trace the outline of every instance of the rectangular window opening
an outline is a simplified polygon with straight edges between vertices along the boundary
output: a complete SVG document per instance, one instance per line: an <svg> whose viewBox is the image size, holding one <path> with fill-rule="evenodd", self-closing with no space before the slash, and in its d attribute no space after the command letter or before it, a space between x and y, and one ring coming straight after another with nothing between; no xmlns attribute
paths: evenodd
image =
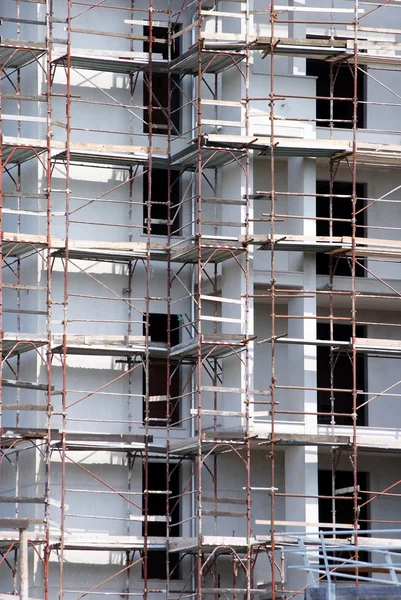
<svg viewBox="0 0 401 600"><path fill-rule="evenodd" d="M334 391L334 413L340 413L334 417L336 425L352 425L352 397L353 375L351 357L348 351L333 349L333 383L332 388L336 390L350 390L348 391ZM331 388L330 365L330 348L326 346L317 346L317 388ZM358 352L356 360L357 390L365 390L367 377L366 366L366 357ZM335 341L349 341L352 334L351 325L333 324L333 337ZM318 413L331 413L331 392L318 390ZM317 323L317 340L330 340L329 323ZM367 426L367 407L363 406L357 413L357 426ZM356 326L356 337L366 337L366 328L362 326ZM329 424L332 416L318 415L319 424ZM362 404L364 400L365 395L357 395L357 405Z"/></svg>
<svg viewBox="0 0 401 600"><path fill-rule="evenodd" d="M331 192L335 196L349 196L346 198L332 197L332 218L338 220L333 221L332 236L347 237L352 237L352 182L335 181ZM330 197L316 197L316 236L329 236ZM366 211L362 210L365 205L367 190L366 184L356 183L356 237L366 237ZM337 276L351 276L351 266L348 258L344 257L333 258L333 273ZM318 253L316 257L316 273L323 275L330 275L330 258L328 254ZM316 194L330 194L330 181L316 181ZM358 257L355 272L356 277L364 277L366 272L364 268L366 263L364 259Z"/></svg>
<svg viewBox="0 0 401 600"><path fill-rule="evenodd" d="M180 407L179 403L180 387L180 371L178 366L174 364L170 364L170 393L168 398L167 375L168 377L167 361L162 359L151 359L149 362L149 425L152 427L167 427L167 408L169 408L169 421L170 426L177 426L180 419ZM154 342L167 343L167 335L168 315L160 313L150 313L149 318L149 331L150 343ZM179 319L178 315L170 315L170 338L172 346L177 345L180 339ZM143 370L142 385L144 397L146 393L146 374ZM146 403L144 398L143 405L143 420L146 416ZM143 333L145 336L145 323L143 326Z"/></svg>
<svg viewBox="0 0 401 600"><path fill-rule="evenodd" d="M335 474L335 490L351 489L351 491L341 492L341 496L350 496L350 500L346 499L336 499L335 504L336 516L335 514L336 523L348 524L352 526L354 517L352 495L354 483L353 472L337 470ZM358 495L360 508L359 517L359 526L361 530L365 530L369 529L369 505L365 504L369 496L364 492L369 490L369 474L366 472L357 472L357 484L359 487ZM318 492L319 496L332 496L332 470L318 470ZM318 504L319 510L319 522L324 523L331 523L333 518L332 514L333 504L331 498L319 498ZM352 559L353 551L344 551L342 552L331 553L330 556L334 556L343 560ZM362 550L359 554L359 561L369 562L369 553ZM369 572L362 568L359 573L364 576L369 576ZM336 581L344 581L340 574L334 577ZM331 527L320 527L322 531L327 530L331 530ZM355 571L352 569L346 573L355 575ZM341 574L341 568L337 571ZM336 533L337 537L342 536ZM346 538L350 534L345 534Z"/></svg>
<svg viewBox="0 0 401 600"><path fill-rule="evenodd" d="M147 483L149 491L165 492L169 490L170 537L178 537L180 533L180 504L178 498L180 491L180 467L174 464L170 464L168 473L169 483L167 481L166 463L149 462L148 467L148 479ZM166 550L156 550L148 549L147 573L148 579L156 579L165 580L167 576ZM167 508L167 493L148 493L148 516L166 516ZM167 537L167 522L157 522L147 521L148 537ZM172 580L180 578L179 565L179 554L169 554L169 578ZM142 492L145 490L145 466L142 473ZM145 533L143 524L142 535ZM144 573L142 568L142 578Z"/></svg>
<svg viewBox="0 0 401 600"><path fill-rule="evenodd" d="M168 219L169 179L167 170L153 169L151 179L150 210L150 231L152 235L168 236ZM180 178L178 172L170 171L170 235L180 235L180 213L179 209L180 197ZM143 233L147 234L148 205L149 193L149 175L146 171L143 175Z"/></svg>
<svg viewBox="0 0 401 600"><path fill-rule="evenodd" d="M333 113L332 118L334 127L352 129L353 125L353 113L354 79L352 66L345 64L333 67ZM306 59L306 72L307 76L313 76L317 78L316 83L316 112L317 126L324 127L330 126L330 100L321 99L320 98L330 98L330 64L324 60L310 59ZM357 111L357 127L361 129L366 127L366 75L362 71L358 71L357 80L357 96L358 100ZM350 100L336 100L336 98L348 98Z"/></svg>
<svg viewBox="0 0 401 600"><path fill-rule="evenodd" d="M151 115L152 125L152 132L161 135L168 135L169 118L171 121L171 131L172 135L179 135L181 116L180 110L181 104L181 95L179 87L180 79L178 75L171 75L170 92L170 99L171 115L168 114L169 98L169 76L167 72L152 72L152 116L147 108L150 104L149 83L148 74L145 70L143 85L144 125L143 132L148 134L150 130L149 124ZM159 27L152 27L152 54L160 54L164 60L168 59L168 27L157 26ZM171 47L171 60L177 58L181 53L181 37L173 39ZM143 31L144 38L149 38L150 32L150 26L144 26ZM145 40L143 46L143 52L148 53L150 49L149 41ZM181 25L175 24L172 32L177 32L181 29Z"/></svg>

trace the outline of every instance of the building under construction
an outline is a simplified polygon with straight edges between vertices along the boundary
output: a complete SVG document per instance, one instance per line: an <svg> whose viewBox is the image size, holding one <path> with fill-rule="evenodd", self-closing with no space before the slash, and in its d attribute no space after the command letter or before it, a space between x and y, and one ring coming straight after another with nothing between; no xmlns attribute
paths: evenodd
<svg viewBox="0 0 401 600"><path fill-rule="evenodd" d="M81 600L85 598L165 600L246 600L401 597L401 317L401 64L401 0L0 0L1 249L2 257L1 306L0 600Z"/></svg>

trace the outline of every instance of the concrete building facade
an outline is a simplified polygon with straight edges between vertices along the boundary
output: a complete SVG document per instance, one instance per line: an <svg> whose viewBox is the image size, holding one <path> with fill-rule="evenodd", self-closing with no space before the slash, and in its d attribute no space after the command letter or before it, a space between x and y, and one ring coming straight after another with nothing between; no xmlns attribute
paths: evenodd
<svg viewBox="0 0 401 600"><path fill-rule="evenodd" d="M400 181L401 149L401 37L399 0L329 0L109 0L1 0L0 79L2 260L1 299L2 337L0 499L0 600L111 598L238 600L304 597L318 588L331 599L343 587L399 586L401 538L400 473L401 241Z"/></svg>

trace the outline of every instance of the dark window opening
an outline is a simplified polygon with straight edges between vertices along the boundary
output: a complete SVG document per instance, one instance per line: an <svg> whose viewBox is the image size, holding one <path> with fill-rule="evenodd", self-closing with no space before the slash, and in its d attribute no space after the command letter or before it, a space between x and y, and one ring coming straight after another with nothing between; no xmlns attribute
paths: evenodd
<svg viewBox="0 0 401 600"><path fill-rule="evenodd" d="M168 395L168 376L167 361L162 359L150 359L149 364L149 425L152 427L167 427L167 409L169 409L169 424L173 426L178 424L180 417L179 403L178 398L180 394L180 374L178 366L174 364L170 364L170 381L169 398ZM166 314L152 313L149 316L149 331L150 343L155 342L167 343L167 329L168 319ZM171 331L170 338L172 346L179 344L179 322L178 315L170 315L170 327ZM142 382L143 388L144 397L146 393L146 375L144 370L143 372ZM143 405L143 420L146 416L146 402L144 398ZM143 332L145 336L145 326L143 326Z"/></svg>
<svg viewBox="0 0 401 600"><path fill-rule="evenodd" d="M351 416L353 403L352 398L353 375L351 355L344 350L333 349L333 383L332 388L337 390L341 389L351 391L333 391L334 401L334 412L343 414L334 417L336 425L352 425L353 421ZM317 388L331 388L330 377L330 346L317 346ZM357 390L364 390L366 378L366 361L363 355L357 353L356 364L356 382ZM352 330L350 325L334 324L333 337L334 341L350 341ZM318 391L318 412L331 413L331 391ZM317 323L317 339L322 340L330 340L330 335L329 323ZM357 426L367 426L367 415L366 406L357 411ZM356 334L358 338L366 337L366 329L362 326L356 326ZM319 424L329 424L331 419L330 415L319 415L318 420ZM360 394L357 397L357 406L363 403L365 396Z"/></svg>
<svg viewBox="0 0 401 600"><path fill-rule="evenodd" d="M354 79L352 66L343 65L333 67L333 77L334 81L333 90L333 120L341 122L333 122L333 126L339 128L347 128L352 129L353 125L353 113ZM329 63L322 60L310 59L306 59L306 75L317 77L316 84L316 97L330 97L330 67ZM366 94L366 76L362 71L358 71L357 84L357 96L358 100L357 111L357 128L366 128L366 112L365 108ZM316 112L317 126L330 126L330 100L316 99ZM348 98L351 100L335 100L336 96L338 98Z"/></svg>
<svg viewBox="0 0 401 600"><path fill-rule="evenodd" d="M335 504L335 517L336 523L353 525L354 519L353 493L354 480L352 471L336 471L335 476L335 490L341 490L341 496L349 496L351 500L345 499L336 499ZM358 515L360 529L365 530L369 528L367 522L369 518L369 505L365 504L368 500L368 494L363 493L369 489L368 484L369 482L368 473L364 472L357 472L357 485L359 486L358 497L358 505L360 506L359 517ZM318 475L318 492L319 496L332 496L332 472L329 470L319 470ZM331 498L319 498L318 504L319 508L319 522L324 523L331 523L333 519L332 511L333 507ZM353 558L353 551L346 551L342 552L331 553L328 555L344 560ZM369 562L369 553L365 551L359 551L358 561ZM359 572L365 576L369 576L369 572L364 572L362 567ZM355 574L355 571L350 567L346 570L351 574ZM330 527L321 527L321 531L333 529ZM340 574L336 579L343 579ZM349 537L349 534L344 534L344 537ZM341 569L344 573L346 568ZM346 492L347 488L352 490ZM342 536L336 534L337 538ZM341 573L340 567L337 571Z"/></svg>
<svg viewBox="0 0 401 600"><path fill-rule="evenodd" d="M171 129L172 135L178 135L180 132L180 117L181 95L179 88L179 82L180 80L178 75L171 75L170 95L171 95L170 101L171 115L168 114L169 100L169 75L165 72L152 72L152 132L164 135L168 135L168 130L169 116L171 119ZM166 60L168 59L168 31L167 27L152 27L153 36L152 47L152 55L159 54ZM143 104L146 108L150 105L149 82L149 75L145 70L144 74L143 97ZM171 44L171 60L176 58L181 54L180 43L180 38L175 38ZM144 133L149 133L150 129L149 125L150 117L149 110L145 108L144 115ZM150 49L149 40L145 40L143 46L144 53L148 53ZM150 28L146 25L143 29L143 36L149 38ZM173 29L173 33L179 31L181 26L177 24ZM166 40L164 41L155 41L153 40Z"/></svg>
<svg viewBox="0 0 401 600"><path fill-rule="evenodd" d="M343 236L352 237L352 225L351 221L352 215L352 182L333 182L332 192L334 196L338 195L349 196L345 198L332 197L332 219L343 219L340 221L333 221L332 231L334 236ZM366 188L366 184L360 183L356 183L356 237L365 237L366 233L366 211L361 209L365 206ZM316 197L316 214L317 218L316 227L316 232L317 236L329 236L330 198ZM333 259L333 274L339 276L351 276L351 268L349 259L345 258ZM328 275L330 272L330 258L328 254L318 253L316 257L316 270L317 274ZM330 192L330 186L329 181L316 181L316 194L324 194L328 195ZM358 277L363 277L366 272L364 268L365 263L364 259L358 257L354 274Z"/></svg>
<svg viewBox="0 0 401 600"><path fill-rule="evenodd" d="M167 170L159 170L153 169L151 178L150 215L151 222L150 227L150 234L168 236L168 215L169 183ZM179 235L179 216L180 188L179 173L172 171L170 174L170 221L171 225L170 230L171 235ZM148 173L144 173L143 178L143 233L147 233L148 206L147 205L149 193L149 178Z"/></svg>
<svg viewBox="0 0 401 600"><path fill-rule="evenodd" d="M169 482L167 486L167 480L166 465L162 463L148 463L148 491L164 492L169 491L169 515L170 519L169 534L172 537L179 537L180 533L180 507L178 498L180 491L180 467L174 464L169 464ZM149 579L160 579L165 580L167 576L166 550L148 550L147 573ZM166 493L148 493L148 516L166 516L167 502L167 497ZM147 526L148 536L155 537L166 537L167 533L167 522L156 522L148 521ZM180 574L179 569L179 554L169 554L169 575L170 579L179 579ZM144 491L146 482L144 469L143 468L142 491ZM142 536L145 532L145 525L142 526ZM145 514L145 507L142 512Z"/></svg>

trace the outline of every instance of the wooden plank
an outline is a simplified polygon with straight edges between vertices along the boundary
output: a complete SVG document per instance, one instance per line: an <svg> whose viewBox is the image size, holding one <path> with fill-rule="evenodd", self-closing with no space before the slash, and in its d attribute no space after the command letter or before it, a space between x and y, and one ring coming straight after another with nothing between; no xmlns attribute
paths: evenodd
<svg viewBox="0 0 401 600"><path fill-rule="evenodd" d="M37 341L47 342L47 336L43 334L31 333L25 333L3 332L3 338L5 341L20 342L18 341L39 342Z"/></svg>
<svg viewBox="0 0 401 600"><path fill-rule="evenodd" d="M212 594L218 596L224 594L230 594L234 595L243 594L247 594L249 589L245 588L230 588L221 587L217 588L201 588L201 592L207 594ZM266 589L260 588L251 589L249 591L253 595L262 595L266 596L267 594ZM281 598L283 594L279 590L276 594L276 598L280 597Z"/></svg>
<svg viewBox="0 0 401 600"><path fill-rule="evenodd" d="M238 388L233 387L205 386L201 386L198 391L203 391L217 393L243 393L246 391L245 390Z"/></svg>
<svg viewBox="0 0 401 600"><path fill-rule="evenodd" d="M47 215L46 211L28 210L23 209L19 209L3 208L3 214L21 215L28 216L43 217ZM60 216L66 213L58 213L60 214L56 216Z"/></svg>
<svg viewBox="0 0 401 600"><path fill-rule="evenodd" d="M241 121L231 121L219 119L205 119L201 118L201 125L206 125L214 127L232 127L239 128L243 125Z"/></svg>
<svg viewBox="0 0 401 600"><path fill-rule="evenodd" d="M379 548L382 547L386 548L389 547L394 547L401 548L401 539L393 538L384 538L368 537L364 537L358 536L358 546L365 547Z"/></svg>
<svg viewBox="0 0 401 600"><path fill-rule="evenodd" d="M76 441L77 442L82 442L89 441L87 442L112 443L145 443L145 436L138 434L114 434L92 433L87 433L83 432L79 433L71 432L66 432L68 442ZM50 437L54 440L60 440L63 432L55 430ZM153 436L148 436L148 440L151 444L153 440Z"/></svg>
<svg viewBox="0 0 401 600"><path fill-rule="evenodd" d="M274 42L278 42L281 44L297 46L302 46L328 48L334 48L345 49L345 41L337 39L313 38L290 38L280 37L279 40L275 38ZM260 36L256 39L263 44L272 44L272 38L268 36L264 37ZM301 8L304 10L304 7Z"/></svg>
<svg viewBox="0 0 401 600"><path fill-rule="evenodd" d="M46 286L19 284L8 284L4 283L0 286L4 289L20 290L41 291L47 291L47 287Z"/></svg>
<svg viewBox="0 0 401 600"><path fill-rule="evenodd" d="M335 526L333 523L315 522L295 521L275 520L273 525L285 526L308 527L315 527L316 530L320 527L335 529L342 529L353 530L355 529L353 524L335 523ZM271 525L273 521L269 520L262 520L256 519L255 522L256 525Z"/></svg>
<svg viewBox="0 0 401 600"><path fill-rule="evenodd" d="M401 34L401 29L382 28L368 27L364 26L362 27L358 27L358 34L359 36L359 32L369 32L377 34L379 33L388 34ZM348 25L345 28L351 32L354 32L354 26ZM354 33L350 33L350 37L354 35Z"/></svg>
<svg viewBox="0 0 401 600"><path fill-rule="evenodd" d="M245 102L233 101L216 100L206 99L201 99L201 104L205 105L218 106L227 107L242 108L245 106ZM270 113L266 112L266 116Z"/></svg>
<svg viewBox="0 0 401 600"><path fill-rule="evenodd" d="M202 549L209 547L223 546L237 548L248 547L247 538L243 537L225 536L209 536L201 535L201 541ZM174 538L170 539L170 548L174 551L185 551L196 550L198 547L199 539L195 537L190 537L186 538ZM254 542L256 538L251 538L250 543Z"/></svg>
<svg viewBox="0 0 401 600"><path fill-rule="evenodd" d="M28 138L17 137L9 136L3 136L2 141L3 145L19 147L30 147L30 148L34 147L47 148L47 142L44 140Z"/></svg>
<svg viewBox="0 0 401 600"><path fill-rule="evenodd" d="M0 503L16 503L37 504L41 504L45 502L45 497L34 497L14 496L0 496Z"/></svg>
<svg viewBox="0 0 401 600"><path fill-rule="evenodd" d="M24 198L33 199L46 200L46 194L44 193L29 193L31 192L26 193L13 191L8 191L10 192L4 192L3 194L3 198ZM4 98L5 94L1 96ZM19 96L15 98L19 98L20 100Z"/></svg>
<svg viewBox="0 0 401 600"><path fill-rule="evenodd" d="M244 324L244 320L242 319L237 318L221 317L205 315L201 315L199 320L217 322L229 323Z"/></svg>
<svg viewBox="0 0 401 600"><path fill-rule="evenodd" d="M373 238L360 238L356 237L355 240L356 244L360 244L364 246L371 246L379 248L387 248L399 250L401 249L401 241L381 239L381 240ZM352 238L351 237L347 238L343 238L343 241L347 243L352 243Z"/></svg>
<svg viewBox="0 0 401 600"><path fill-rule="evenodd" d="M245 226L245 222L237 221L232 221L212 220L203 220L203 224L206 225L215 225L221 227L225 226L228 227L243 227Z"/></svg>
<svg viewBox="0 0 401 600"><path fill-rule="evenodd" d="M0 406L0 412L6 410L30 411L47 412L48 410L53 411L53 406L44 406L32 404L6 404L2 403Z"/></svg>
<svg viewBox="0 0 401 600"><path fill-rule="evenodd" d="M271 392L268 390L249 390L249 395L253 396L256 395L267 396L271 396Z"/></svg>
<svg viewBox="0 0 401 600"><path fill-rule="evenodd" d="M294 6L275 5L274 9L278 11L289 12L304 12L325 13L348 14L355 14L355 9L351 8L318 7ZM316 38L314 39L307 39L307 40L311 46L315 45ZM364 9L356 9L359 14L363 14L365 12Z"/></svg>
<svg viewBox="0 0 401 600"><path fill-rule="evenodd" d="M401 42L393 42L366 40L358 40L357 45L359 51L367 50L367 51L371 50L383 52L396 51L400 52L401 48ZM354 49L355 42L352 40L347 40L347 46L350 50Z"/></svg>
<svg viewBox="0 0 401 600"><path fill-rule="evenodd" d="M219 517L223 517L244 518L246 515L245 510L244 512L232 511L222 511L206 510L202 510L202 515L204 516Z"/></svg>
<svg viewBox="0 0 401 600"><path fill-rule="evenodd" d="M45 384L36 384L31 382L23 381L18 381L6 379L2 379L2 387L12 387L16 388L36 390L43 391L48 391L48 385L44 383ZM54 391L54 386L51 386L51 391Z"/></svg>
<svg viewBox="0 0 401 600"><path fill-rule="evenodd" d="M3 593L0 593L0 600L20 600L20 596L19 595ZM35 598L28 597L28 599L26 600L39 600L39 599L35 597ZM23 0L21 1L28 2L32 1L34 0ZM36 0L34 1L36 2L38 1Z"/></svg>
<svg viewBox="0 0 401 600"><path fill-rule="evenodd" d="M246 390L241 388L218 386L201 386L197 391L203 391L217 393L235 393L242 394L246 393ZM249 390L248 392L250 396L259 395L266 396L270 396L271 392L267 390Z"/></svg>
<svg viewBox="0 0 401 600"><path fill-rule="evenodd" d="M14 94L2 94L2 98L5 99L10 100L27 101L42 102L46 102L46 99L43 97Z"/></svg>
<svg viewBox="0 0 401 600"><path fill-rule="evenodd" d="M233 498L227 497L223 498L219 497L214 497L202 496L202 500L203 502L220 503L237 504L246 505L248 500L244 499Z"/></svg>
<svg viewBox="0 0 401 600"><path fill-rule="evenodd" d="M32 234L16 233L4 232L2 235L2 243L9 242L13 242L17 243L30 244L35 245L33 244L47 245L47 236L43 235Z"/></svg>
<svg viewBox="0 0 401 600"><path fill-rule="evenodd" d="M273 237L269 234L253 234L250 236L240 235L238 239L241 242L245 242L258 244L269 243L273 239L274 243L279 243L281 241L303 243L301 242L315 243L320 242L340 244L343 242L343 238L339 236L335 236L331 237L327 236L307 236L287 234L275 234Z"/></svg>
<svg viewBox="0 0 401 600"><path fill-rule="evenodd" d="M150 24L149 20L143 19L145 20L133 19L124 19L124 23L127 24L137 25L144 26L149 26ZM152 19L152 26L155 27L165 27L167 30L168 22L166 21L153 21Z"/></svg>
<svg viewBox="0 0 401 600"><path fill-rule="evenodd" d="M89 335L71 334L67 336L67 346L73 344L90 346L93 345L132 345L145 344L146 336L135 336L131 335L127 336L121 335L122 336L110 335L97 336ZM63 335L53 335L53 342L56 344L63 344Z"/></svg>
<svg viewBox="0 0 401 600"><path fill-rule="evenodd" d="M69 535L66 535L65 542L66 549L100 549L122 551L135 548L142 549L144 546L145 541L143 536L135 536L101 535L91 534L87 535L83 534L73 534ZM147 538L148 543L148 547L157 547L162 548L166 546L166 537L155 537L151 536Z"/></svg>
<svg viewBox="0 0 401 600"><path fill-rule="evenodd" d="M278 137L274 139L278 145L284 148L294 149L327 151L338 152L352 152L352 142L345 140L290 138ZM248 145L268 149L271 145L269 136L258 136L257 138L249 136L214 134L207 134L205 140L211 143L222 146L233 144L242 147ZM401 153L401 145L397 144L376 144L372 142L362 142L358 141L357 146L357 152L370 152L374 156L379 157L381 152L386 153L384 157L388 157L389 153L393 152L398 154ZM386 59L395 59L392 57L383 57ZM401 59L401 57L394 57L398 60ZM360 56L368 56L365 53ZM398 155L395 159L400 160ZM374 56L368 58L373 60Z"/></svg>
<svg viewBox="0 0 401 600"><path fill-rule="evenodd" d="M0 541L3 542L15 541L18 542L19 538L19 534L14 530L0 530ZM45 541L45 534L31 531L28 532L30 542L31 541Z"/></svg>
<svg viewBox="0 0 401 600"><path fill-rule="evenodd" d="M350 487L346 487L338 489L335 489L334 494L335 495L344 495L350 493L354 493L355 489L354 485ZM359 485L356 487L356 491L358 492L360 491L360 487Z"/></svg>
<svg viewBox="0 0 401 600"><path fill-rule="evenodd" d="M168 157L166 149L157 147L141 146L116 145L93 143L82 143L74 142L70 144L71 151L75 152L84 151L89 151L102 153L107 156L107 153L117 153L128 154L134 156L137 154L143 154L147 156L151 153ZM45 143L40 140L29 140L21 138L15 138L3 137L3 144L21 146L35 147L35 145L46 148ZM63 142L57 141L53 141L50 148L57 150L65 150L67 145ZM33 142L38 142L38 144L31 143Z"/></svg>
<svg viewBox="0 0 401 600"><path fill-rule="evenodd" d="M13 48L24 48L22 49L28 48L31 50L46 50L45 42L35 42L31 40L23 40L10 38L6 38L0 35L0 42L3 47L5 46Z"/></svg>
<svg viewBox="0 0 401 600"><path fill-rule="evenodd" d="M180 37L186 33L186 32L191 31L199 25L199 20L196 20L189 25L182 29L176 32L171 35L171 39L173 40Z"/></svg>
<svg viewBox="0 0 401 600"><path fill-rule="evenodd" d="M350 250L352 245L352 237L348 236L305 236L293 234L275 234L273 237L275 243L285 242L306 243L314 243L341 244L348 245ZM393 248L401 251L401 241L372 238L367 238L355 237L355 243L364 247L356 249L369 251L369 246L373 246L379 248ZM245 235L238 236L238 241L259 244L268 243L273 239L269 234L253 234L247 238ZM343 251L343 248L336 251L339 252Z"/></svg>
<svg viewBox="0 0 401 600"><path fill-rule="evenodd" d="M26 116L21 115L3 114L1 119L14 121L37 122L46 123L48 118L44 117Z"/></svg>
<svg viewBox="0 0 401 600"><path fill-rule="evenodd" d="M168 396L164 395L165 396L160 395L158 396L149 396L149 402L167 402L168 398Z"/></svg>
<svg viewBox="0 0 401 600"><path fill-rule="evenodd" d="M230 411L219 410L205 409L201 409L200 411L201 415L208 416L217 416L232 417L245 418L246 414L242 412ZM190 409L190 414L194 416L198 416L198 410L196 409Z"/></svg>
<svg viewBox="0 0 401 600"><path fill-rule="evenodd" d="M210 204L221 204L230 205L245 206L246 204L246 200L229 200L217 198L203 198L202 201L203 204L207 203Z"/></svg>
<svg viewBox="0 0 401 600"><path fill-rule="evenodd" d="M365 249L357 247L355 253L356 257L371 258L400 258L401 249ZM338 249L336 250L327 252L327 254L343 256L352 256L352 249Z"/></svg>
<svg viewBox="0 0 401 600"><path fill-rule="evenodd" d="M85 49L78 48L74 48L72 55L73 59L81 58L98 59L106 62L108 59L115 60L143 60L148 61L150 56L150 52L125 51L105 50L83 48ZM163 60L163 55L160 53L152 53L152 60ZM54 59L54 61L66 59L66 54L61 54Z"/></svg>
<svg viewBox="0 0 401 600"><path fill-rule="evenodd" d="M149 41L149 36L138 35L127 33L128 34L107 31L95 30L79 28L70 28L71 33L79 33L89 35L102 36L118 38L145 41ZM162 38L153 38L153 43L162 43L167 44L167 40Z"/></svg>
<svg viewBox="0 0 401 600"><path fill-rule="evenodd" d="M401 340L384 339L364 338L355 338L355 345L361 347L368 347L384 349L388 348L401 349Z"/></svg>
<svg viewBox="0 0 401 600"><path fill-rule="evenodd" d="M19 518L21 519L15 518L6 518L2 517L1 519L0 517L0 527L15 529L26 529L28 528L30 523L34 523L35 521L36 520L32 520L25 518L26 519ZM43 523L43 520L40 520L39 523Z"/></svg>
<svg viewBox="0 0 401 600"><path fill-rule="evenodd" d="M98 151L104 153L111 152L133 154L142 153L148 155L151 153L167 156L167 152L166 149L157 147L141 146L117 145L102 144L82 143L73 142L75 143L71 143L71 151L87 150L92 151ZM65 144L61 142L60 146L65 149ZM52 143L52 147L56 146L58 143Z"/></svg>
<svg viewBox="0 0 401 600"><path fill-rule="evenodd" d="M206 300L216 302L232 304L243 305L243 300L234 299L230 298L224 298L219 296L215 296L203 295L203 294L200 296L201 300Z"/></svg>
<svg viewBox="0 0 401 600"><path fill-rule="evenodd" d="M231 18L244 19L245 11L243 11L235 13L223 11L219 11L201 10L201 15L208 17L226 17Z"/></svg>
<svg viewBox="0 0 401 600"><path fill-rule="evenodd" d="M207 140L217 145L225 146L228 144L237 144L242 146L251 144L251 142L255 141L260 139L260 137L250 136L243 136L231 134L230 135L212 134L207 134ZM269 138L265 138L267 143Z"/></svg>
<svg viewBox="0 0 401 600"><path fill-rule="evenodd" d="M146 519L145 516L141 515L130 515L130 520L132 521L145 522L145 520L148 522L163 522L163 523L167 522L167 520L171 521L170 517L169 519L164 515L148 515Z"/></svg>
<svg viewBox="0 0 401 600"><path fill-rule="evenodd" d="M216 334L208 333L202 335L202 341L225 341L229 342L238 341L243 341L244 339L244 335L240 334Z"/></svg>
<svg viewBox="0 0 401 600"><path fill-rule="evenodd" d="M347 445L351 443L351 437L344 435L333 435L311 434L303 434L275 433L275 443L282 445L323 445ZM261 443L271 444L271 438L267 441Z"/></svg>
<svg viewBox="0 0 401 600"><path fill-rule="evenodd" d="M401 42L383 39L381 40L368 39L366 40L357 40L358 52L362 52L364 56L370 56L374 57L381 54L382 58L390 60L393 58L398 59L400 58ZM349 39L348 44L352 52L354 49L355 40Z"/></svg>
<svg viewBox="0 0 401 600"><path fill-rule="evenodd" d="M15 438L23 440L24 439L45 439L47 436L48 430L44 428L39 429L16 427L10 427L2 431L3 432L0 437L6 440L9 439L15 439ZM52 436L55 432L52 429Z"/></svg>
<svg viewBox="0 0 401 600"><path fill-rule="evenodd" d="M128 251L147 251L147 246L146 242L109 242L98 240L94 241L88 240L69 240L69 249L87 249L89 250L94 249L105 250ZM52 238L52 247L54 248L65 247L65 240L62 239ZM150 250L165 250L168 244L158 243L150 243Z"/></svg>
<svg viewBox="0 0 401 600"><path fill-rule="evenodd" d="M205 31L206 32L202 32L202 40L206 40L208 39L220 41L236 41L240 42L245 43L244 35L240 34L224 33L217 33Z"/></svg>

